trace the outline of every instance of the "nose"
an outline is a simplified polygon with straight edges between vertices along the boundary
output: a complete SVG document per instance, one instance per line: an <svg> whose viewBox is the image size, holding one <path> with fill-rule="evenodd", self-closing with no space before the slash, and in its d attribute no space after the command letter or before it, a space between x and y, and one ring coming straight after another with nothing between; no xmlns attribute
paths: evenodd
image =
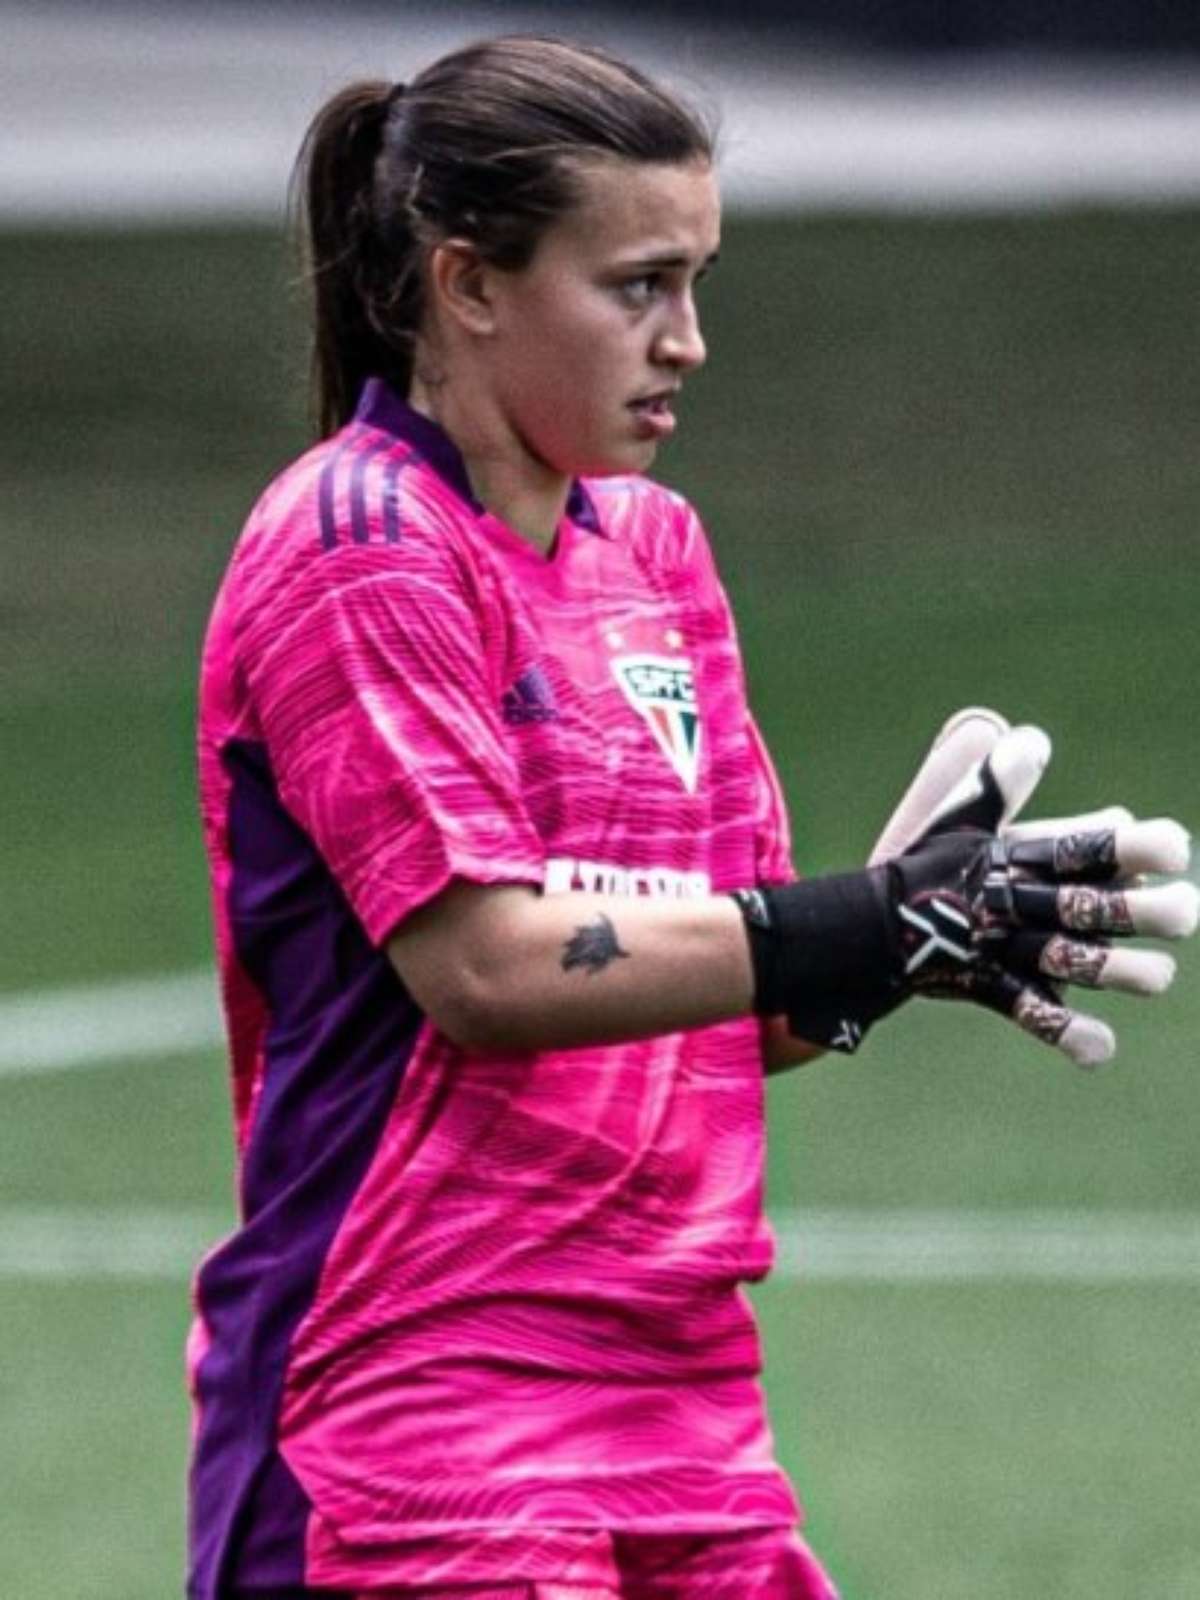
<svg viewBox="0 0 1200 1600"><path fill-rule="evenodd" d="M704 363L707 353L705 342L701 334L697 307L694 298L689 294L673 304L669 318L660 331L655 346L656 359L680 371L694 370Z"/></svg>

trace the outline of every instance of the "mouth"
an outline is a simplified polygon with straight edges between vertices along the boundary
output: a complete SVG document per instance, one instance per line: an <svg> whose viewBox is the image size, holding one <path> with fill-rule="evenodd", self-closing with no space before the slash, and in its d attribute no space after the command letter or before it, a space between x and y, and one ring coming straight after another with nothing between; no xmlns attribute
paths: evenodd
<svg viewBox="0 0 1200 1600"><path fill-rule="evenodd" d="M648 438L663 438L674 432L676 421L670 405L679 393L678 385L657 391L629 402L628 408L633 414L637 422L639 435Z"/></svg>

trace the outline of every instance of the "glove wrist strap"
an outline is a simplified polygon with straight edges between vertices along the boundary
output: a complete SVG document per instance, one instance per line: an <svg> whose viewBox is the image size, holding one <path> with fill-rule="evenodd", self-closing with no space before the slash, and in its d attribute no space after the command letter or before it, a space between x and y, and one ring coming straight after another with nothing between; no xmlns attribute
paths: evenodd
<svg viewBox="0 0 1200 1600"><path fill-rule="evenodd" d="M891 1010L903 996L888 912L888 866L855 872L824 876L780 887L737 891L732 895L742 912L747 932L755 983L754 1009L761 1014L787 1014L792 1032L815 1043L853 1051L871 1023Z"/></svg>

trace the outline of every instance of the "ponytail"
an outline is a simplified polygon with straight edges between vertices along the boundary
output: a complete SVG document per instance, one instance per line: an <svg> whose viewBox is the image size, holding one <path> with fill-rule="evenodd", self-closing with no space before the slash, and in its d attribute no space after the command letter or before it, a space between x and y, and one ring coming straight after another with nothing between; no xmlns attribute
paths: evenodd
<svg viewBox="0 0 1200 1600"><path fill-rule="evenodd" d="M410 238L407 251L392 218L385 243L376 218L375 175L388 118L402 91L381 80L351 83L320 110L308 129L296 165L292 190L298 201L301 240L312 297L313 337L311 381L313 409L321 436L331 434L351 418L365 379L372 375L383 375L403 393L409 387L415 322L406 328L400 302L418 272L416 242Z"/></svg>

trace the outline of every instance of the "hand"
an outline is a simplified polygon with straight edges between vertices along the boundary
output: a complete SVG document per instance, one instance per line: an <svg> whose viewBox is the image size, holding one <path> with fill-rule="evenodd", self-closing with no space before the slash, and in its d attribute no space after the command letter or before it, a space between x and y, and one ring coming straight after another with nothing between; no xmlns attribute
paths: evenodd
<svg viewBox="0 0 1200 1600"><path fill-rule="evenodd" d="M1115 1038L1106 1024L1063 1005L1060 985L1071 983L1144 995L1161 994L1172 982L1176 964L1166 952L1112 947L1112 936L1186 937L1196 928L1198 899L1194 886L1184 881L1151 888L1138 884L1142 873L1181 873L1188 867L1189 843L1186 831L1169 819L1138 823L1120 807L1079 817L1013 826L1011 821L1031 795L1050 756L1049 740L1038 729L1011 729L994 713L969 711L948 722L871 855L876 862L895 844L903 850L892 862L905 974L914 993L976 1001L1009 1016L1027 1031L1060 1048L1080 1065L1093 1066L1114 1054ZM958 885L945 882L958 867Z"/></svg>
<svg viewBox="0 0 1200 1600"><path fill-rule="evenodd" d="M1064 1005L1060 985L1071 983L1148 995L1163 992L1174 977L1174 961L1163 952L1112 948L1108 939L1133 936L1184 937L1196 929L1197 893L1183 881L1154 888L1129 887L1122 867L1131 862L1166 873L1186 868L1189 840L1180 826L1169 821L1078 829L1068 831L1031 834L1021 841L972 827L933 832L888 866L889 887L898 933L903 979L911 993L933 998L969 1000L999 1012L1084 1066L1097 1065L1115 1053L1115 1038L1106 1024Z"/></svg>
<svg viewBox="0 0 1200 1600"><path fill-rule="evenodd" d="M1188 835L1171 821L1138 824L1122 809L1017 828L1011 822L1032 793L1050 757L1049 739L1037 728L1012 728L990 712L983 738L974 712L970 728L959 722L949 751L940 739L882 836L899 853L862 871L736 894L748 931L759 1012L787 1014L792 1034L845 1051L855 1049L869 1026L913 995L970 1000L1006 1015L1083 1066L1111 1057L1116 1041L1107 1025L1064 1006L1058 984L1074 981L1146 994L1162 992L1173 976L1174 963L1158 951L1111 951L1107 939L1137 934L1182 938L1196 929L1200 894L1186 881L1148 889L1134 881L1142 871L1183 872L1188 862ZM965 745L971 745L971 761L962 769Z"/></svg>

